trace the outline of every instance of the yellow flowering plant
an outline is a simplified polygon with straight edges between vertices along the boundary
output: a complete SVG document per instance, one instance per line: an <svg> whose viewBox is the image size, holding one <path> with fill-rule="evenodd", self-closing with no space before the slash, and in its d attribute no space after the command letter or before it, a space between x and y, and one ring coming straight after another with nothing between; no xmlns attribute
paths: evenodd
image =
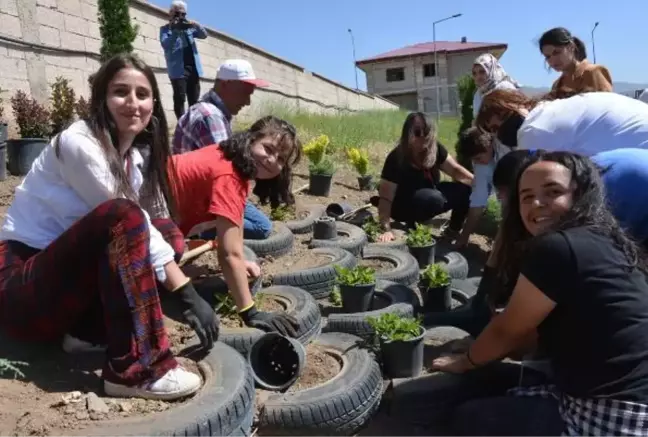
<svg viewBox="0 0 648 437"><path fill-rule="evenodd" d="M326 135L320 135L307 142L303 148L303 152L310 161L309 170L311 174L324 175L332 175L335 171L335 166L332 160L326 156L327 149L330 143L329 137Z"/></svg>
<svg viewBox="0 0 648 437"><path fill-rule="evenodd" d="M367 176L369 169L369 160L367 151L357 148L350 148L347 152L347 156L351 164L356 170L360 176Z"/></svg>

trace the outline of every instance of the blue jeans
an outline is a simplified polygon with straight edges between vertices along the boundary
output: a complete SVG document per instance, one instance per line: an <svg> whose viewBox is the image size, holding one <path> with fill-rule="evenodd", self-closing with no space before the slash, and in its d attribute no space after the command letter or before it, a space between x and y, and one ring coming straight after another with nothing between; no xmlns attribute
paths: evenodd
<svg viewBox="0 0 648 437"><path fill-rule="evenodd" d="M268 217L253 204L249 201L246 202L244 213L244 225L243 227L245 239L264 239L270 236L272 229L272 223ZM201 233L199 238L206 239L216 239L216 229L211 229Z"/></svg>

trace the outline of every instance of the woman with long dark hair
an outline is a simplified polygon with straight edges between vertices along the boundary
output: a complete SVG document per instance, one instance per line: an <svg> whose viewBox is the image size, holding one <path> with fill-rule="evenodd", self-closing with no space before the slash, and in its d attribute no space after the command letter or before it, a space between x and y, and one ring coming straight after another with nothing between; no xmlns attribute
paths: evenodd
<svg viewBox="0 0 648 437"><path fill-rule="evenodd" d="M436 126L426 118L425 114L417 112L409 114L404 123L399 143L388 155L383 166L378 196L372 198L372 203L378 207L379 219L384 231L379 238L380 241L391 241L394 237L391 231L391 219L405 223L412 228L415 223L423 223L432 218L447 211L452 210L448 231L457 236L461 230L469 207L469 200L473 175L455 160L437 138ZM458 182L440 182L440 172L445 173Z"/></svg>
<svg viewBox="0 0 648 437"><path fill-rule="evenodd" d="M509 90L495 90L484 98L476 120L477 126L496 135L503 144L509 147L518 147L526 149L540 149L560 151L568 151L588 156L601 152L621 148L648 148L648 105L638 100L615 93L603 93L597 92L578 94L558 90L536 99L517 91Z"/></svg>
<svg viewBox="0 0 648 437"><path fill-rule="evenodd" d="M586 58L586 47L582 40L574 36L566 28L558 27L546 31L539 40L538 45L540 50L549 66L562 75L552 84L552 90L568 90L578 93L592 91L613 91L611 75L607 68L601 65L589 63Z"/></svg>
<svg viewBox="0 0 648 437"><path fill-rule="evenodd" d="M215 235L219 264L222 268L225 279L243 321L249 326L295 336L298 325L294 318L282 312L264 312L256 310L246 275L257 276L261 273L257 264L245 262L243 255L243 231L244 211L249 190L250 179L269 180L277 177L281 172L291 173L291 168L299 161L301 154L301 144L292 125L273 116L266 116L257 121L247 130L235 133L229 138L219 143L182 154L172 155L169 171L173 171L173 187L180 217L179 226L184 235L190 237L208 230Z"/></svg>
<svg viewBox="0 0 648 437"><path fill-rule="evenodd" d="M606 206L605 191L598 169L589 158L566 152L536 153L523 164L511 190L502 227L502 237L498 260L500 274L517 280L511 299L503 312L494 318L465 353L436 359L432 367L447 372L462 373L500 359L519 347L537 344L550 359L552 385L540 387L519 387L508 393L516 397L471 401L458 409L455 424L462 433L468 425L486 435L524 435L532 431L525 427L526 421L544 411L553 411L534 435L554 435L561 431L567 435L645 435L648 418L648 287L645 264L636 245L624 232ZM520 429L511 429L509 415L514 411Z"/></svg>
<svg viewBox="0 0 648 437"><path fill-rule="evenodd" d="M107 352L102 374L107 395L172 400L192 394L200 388L201 380L199 376L180 367L169 348L169 341L164 326L158 288L159 283L178 300L187 321L197 333L206 348L210 348L218 335L218 319L213 310L198 294L176 263L184 249L183 237L170 219L151 220L149 214L139 205L139 191L146 179L155 186L174 217L176 213L167 167L170 156L167 124L155 75L147 65L132 55L118 55L104 63L93 77L89 117L76 122L59 134L37 159L16 192L0 232L0 328L12 337L28 341L63 340L63 348L70 353L101 349Z"/></svg>

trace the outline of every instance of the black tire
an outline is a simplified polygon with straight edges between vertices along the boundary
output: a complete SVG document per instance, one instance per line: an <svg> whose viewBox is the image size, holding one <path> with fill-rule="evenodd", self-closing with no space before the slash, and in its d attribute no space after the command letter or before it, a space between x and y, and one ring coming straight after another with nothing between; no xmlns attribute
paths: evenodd
<svg viewBox="0 0 648 437"><path fill-rule="evenodd" d="M383 381L379 366L367 349L360 347L362 340L351 335L340 333L321 334L314 343L321 346L337 357L342 364L342 371L329 381L321 385L305 390L280 394L271 394L261 409L259 416L259 432L263 435L301 435L328 436L339 435L343 436L354 435L369 421L377 410L383 393Z"/></svg>
<svg viewBox="0 0 648 437"><path fill-rule="evenodd" d="M467 259L459 252L447 252L440 254L435 255L435 263L444 263L449 275L453 279L466 279L469 271L469 267Z"/></svg>
<svg viewBox="0 0 648 437"><path fill-rule="evenodd" d="M204 279L195 281L194 285L198 293L213 306L217 303L214 298L214 293L220 293L224 294L229 292L229 287L222 276L212 276ZM261 288L263 280L263 275L258 276L260 277L254 279L250 284L250 291L253 297L255 296ZM244 259L247 261L258 263L258 256L248 247L243 245L243 251Z"/></svg>
<svg viewBox="0 0 648 437"><path fill-rule="evenodd" d="M314 222L320 217L324 215L325 211L325 206L316 204L314 205L305 205L302 209L302 211L307 211L308 214L305 218L297 220L292 220L285 222L286 227L287 227L295 234L305 234L311 232L313 229Z"/></svg>
<svg viewBox="0 0 648 437"><path fill-rule="evenodd" d="M383 280L390 281L408 286L417 284L419 277L419 268L416 259L410 253L400 250L369 245L363 249L362 255L363 259L377 259L391 262L396 265L393 269L385 271L376 272L376 278Z"/></svg>
<svg viewBox="0 0 648 437"><path fill-rule="evenodd" d="M332 313L328 315L327 323L323 329L324 332L341 332L355 335L364 338L372 336L374 331L367 321L367 317L378 317L383 314L388 313L397 314L404 317L412 317L415 312L415 308L420 305L420 300L414 291L410 288L404 285L388 281L378 280L376 286L376 292L381 292L391 300L391 305L381 309L359 313Z"/></svg>
<svg viewBox="0 0 648 437"><path fill-rule="evenodd" d="M367 243L367 235L361 228L344 222L336 221L338 237L330 240L319 240L315 239L311 240L309 247L313 248L328 247L337 247L348 251L355 255L359 255L362 249Z"/></svg>
<svg viewBox="0 0 648 437"><path fill-rule="evenodd" d="M310 294L299 288L288 286L273 286L261 290L260 294L267 296L275 296L286 305L286 312L296 318L299 324L297 335L297 340L302 344L307 345L315 339L320 334L322 327L322 323L321 314L317 303ZM245 356L246 356L254 342L265 333L261 330L253 328L221 328L219 339L222 342L232 347Z"/></svg>
<svg viewBox="0 0 648 437"><path fill-rule="evenodd" d="M404 251L409 253L409 251L405 240L399 240L397 241L383 242L379 242L369 243L365 248L384 248L394 250Z"/></svg>
<svg viewBox="0 0 648 437"><path fill-rule="evenodd" d="M355 267L357 263L357 259L349 252L340 248L334 247L321 247L313 250L316 254L331 257L331 262L325 265L299 271L280 274L274 276L270 279L273 285L290 285L301 288L307 291L316 299L322 299L329 296L336 282L336 276L334 265L350 268Z"/></svg>
<svg viewBox="0 0 648 437"><path fill-rule="evenodd" d="M207 355L198 361L205 380L203 388L192 398L166 411L135 419L119 420L102 422L100 426L85 428L79 432L84 435L141 435L208 436L220 435L225 436L246 436L250 435L255 409L255 394L253 378L245 358L227 345L217 342ZM201 349L194 346L197 342L183 351L191 355L200 353Z"/></svg>
<svg viewBox="0 0 648 437"><path fill-rule="evenodd" d="M467 296L472 297L476 294L479 284L481 280L481 277L473 277L465 279L454 279L452 282L452 286L453 288L462 292Z"/></svg>
<svg viewBox="0 0 648 437"><path fill-rule="evenodd" d="M292 250L294 243L294 235L286 225L280 222L273 222L273 227L276 232L268 238L260 240L245 239L244 244L254 251L257 256L262 257L271 256L276 258L284 255L288 253Z"/></svg>

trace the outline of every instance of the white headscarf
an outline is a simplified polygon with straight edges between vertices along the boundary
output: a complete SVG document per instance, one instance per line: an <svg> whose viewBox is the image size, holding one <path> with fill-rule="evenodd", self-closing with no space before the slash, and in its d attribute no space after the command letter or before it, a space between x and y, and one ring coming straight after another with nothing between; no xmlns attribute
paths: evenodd
<svg viewBox="0 0 648 437"><path fill-rule="evenodd" d="M519 88L520 84L508 75L496 57L489 53L480 55L476 58L473 64L482 66L486 72L488 79L485 84L480 87L479 90L483 96L485 95L497 87L501 82L508 81L517 88Z"/></svg>

